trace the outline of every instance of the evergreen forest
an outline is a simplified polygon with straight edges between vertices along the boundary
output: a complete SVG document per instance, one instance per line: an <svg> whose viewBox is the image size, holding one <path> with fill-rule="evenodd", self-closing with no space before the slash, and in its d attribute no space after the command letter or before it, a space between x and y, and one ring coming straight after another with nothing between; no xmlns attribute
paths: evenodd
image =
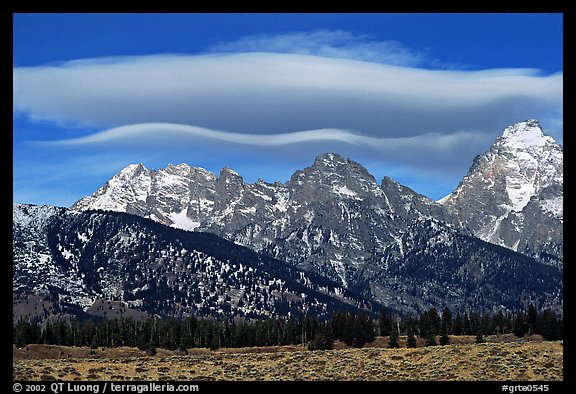
<svg viewBox="0 0 576 394"><path fill-rule="evenodd" d="M79 320L74 319L51 321L42 323L21 319L13 323L13 343L19 348L32 344L71 346L88 346L94 349L102 347L136 347L153 355L157 348L186 351L191 348L208 348L212 349L263 346L290 345L305 345L311 350L331 349L335 340L339 340L351 346L360 348L378 336L389 336L389 348L398 347L398 337L407 335L407 347L416 347L416 337L426 338L426 346L450 344L450 336L471 335L476 336L476 342L482 342L486 335L513 333L517 337L533 334L542 335L546 341L563 339L563 321L552 309L538 311L532 304L526 310L515 314L495 313L482 315L475 312L454 313L448 308L439 311L433 307L416 317L410 316L400 317L382 309L376 318L365 313L335 312L330 319L320 321L309 314L299 318L237 319L219 319L208 317L189 317L185 319L163 319L156 316L144 320L122 319Z"/></svg>

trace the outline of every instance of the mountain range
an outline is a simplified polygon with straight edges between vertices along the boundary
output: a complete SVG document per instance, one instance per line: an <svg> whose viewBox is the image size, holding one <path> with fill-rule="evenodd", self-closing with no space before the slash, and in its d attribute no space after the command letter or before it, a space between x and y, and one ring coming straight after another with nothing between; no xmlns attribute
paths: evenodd
<svg viewBox="0 0 576 394"><path fill-rule="evenodd" d="M417 313L432 306L482 310L519 309L531 303L562 310L563 212L562 202L563 174L562 147L544 134L535 119L509 126L487 152L476 157L468 173L454 192L437 203L386 176L380 183L360 164L332 152L319 156L310 167L295 172L287 183L245 183L239 174L226 167L217 175L204 169L183 164L152 171L140 163L127 166L93 194L80 199L70 209L14 204L14 280L17 305L42 305L36 294L47 294L52 307L93 313L103 301L120 303L119 309L178 316L194 313L257 316L294 314L306 309L318 314L345 307L371 309L382 305L401 313ZM258 273L248 290L241 280L249 274L239 267L250 267ZM218 283L219 293L190 294L208 283ZM249 308L239 292L260 301ZM222 287L233 271L238 282ZM271 285L276 280L286 284L281 291ZM203 249L203 242L220 247ZM244 257L231 261L228 253L233 255ZM162 243L153 241L162 234ZM209 263L190 264L208 259Z"/></svg>

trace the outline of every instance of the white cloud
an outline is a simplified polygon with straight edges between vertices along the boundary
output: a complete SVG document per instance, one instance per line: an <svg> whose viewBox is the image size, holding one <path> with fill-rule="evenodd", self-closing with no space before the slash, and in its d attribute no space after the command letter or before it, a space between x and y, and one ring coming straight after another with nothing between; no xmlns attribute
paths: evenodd
<svg viewBox="0 0 576 394"><path fill-rule="evenodd" d="M268 135L234 133L181 124L163 123L145 123L118 127L80 138L50 142L55 144L70 145L97 143L104 143L112 141L132 140L144 138L148 141L167 138L174 139L188 139L205 138L244 145L267 146L275 146L316 141L339 141L354 144L361 143L367 140L374 140L374 138L358 136L346 130L328 129L301 131Z"/></svg>
<svg viewBox="0 0 576 394"><path fill-rule="evenodd" d="M146 123L122 126L79 138L67 139L41 143L45 145L71 149L82 149L93 147L103 150L128 151L139 151L142 157L152 157L159 151L168 150L173 160L186 154L192 146L196 156L200 152L211 152L225 156L231 153L243 152L247 155L273 155L276 160L285 160L295 155L309 160L311 156L329 151L334 151L351 156L361 156L360 162L367 160L392 163L407 167L416 168L423 167L432 172L449 167L478 153L491 142L487 136L481 132L461 131L449 134L429 133L408 137L371 137L348 130L334 129L309 130L274 134L270 135L234 133L181 124L161 123Z"/></svg>
<svg viewBox="0 0 576 394"><path fill-rule="evenodd" d="M49 146L53 144L66 146L94 144L119 143L132 143L136 141L144 141L152 146L156 144L158 140L183 140L196 141L200 139L215 140L234 144L269 147L316 142L332 141L369 148L394 151L405 149L409 151L416 149L423 149L437 151L449 151L462 144L478 138L477 133L469 132L461 132L449 134L429 133L411 137L375 137L365 136L348 130L336 129L324 129L300 131L267 135L259 134L249 134L228 132L181 124L165 123L143 123L117 127L83 137L46 142Z"/></svg>
<svg viewBox="0 0 576 394"><path fill-rule="evenodd" d="M561 114L563 73L545 76L527 69L468 71L428 70L298 54L245 53L237 54L193 56L162 55L69 62L58 66L14 68L14 111L26 114L32 118L104 128L110 128L129 124L155 122L189 124L212 129L246 133L269 134L293 131L333 128L355 130L367 136L407 137L431 132L452 133L458 130L480 129L495 132L512 123L529 118L545 116L552 112Z"/></svg>
<svg viewBox="0 0 576 394"><path fill-rule="evenodd" d="M210 48L209 52L221 53L232 52L264 52L302 54L333 58L342 58L387 64L392 65L411 66L421 65L426 59L425 53L413 50L394 40L376 41L367 35L360 35L341 30L317 30L310 32L294 32L274 35L262 34L243 37L236 41L221 43Z"/></svg>

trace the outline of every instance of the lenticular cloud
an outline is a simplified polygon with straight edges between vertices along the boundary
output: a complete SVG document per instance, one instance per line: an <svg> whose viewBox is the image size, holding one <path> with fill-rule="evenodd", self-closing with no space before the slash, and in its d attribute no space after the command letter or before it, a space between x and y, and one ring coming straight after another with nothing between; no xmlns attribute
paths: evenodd
<svg viewBox="0 0 576 394"><path fill-rule="evenodd" d="M112 128L98 133L78 138L59 140L45 143L50 145L69 146L80 146L104 144L111 144L128 146L138 140L153 150L157 143L171 141L175 143L192 145L204 142L216 141L236 145L259 147L279 147L298 144L305 144L317 142L331 142L358 147L364 150L371 150L383 154L395 156L402 152L400 156L408 157L417 152L426 152L430 154L441 154L460 148L471 143L476 144L482 141L482 135L478 133L462 132L447 134L428 133L411 137L375 137L365 136L349 130L333 129L322 129L273 134L272 135L235 133L209 129L190 125L166 123L143 123Z"/></svg>
<svg viewBox="0 0 576 394"><path fill-rule="evenodd" d="M199 138L210 139L244 145L265 146L275 146L309 142L314 141L338 141L353 144L369 143L373 138L360 136L346 130L328 129L301 131L268 135L235 133L208 129L189 125L165 123L144 123L117 127L84 137L73 139L56 141L57 144L63 144L74 145L138 139L145 138L151 141L157 138L189 139L193 140Z"/></svg>
<svg viewBox="0 0 576 394"><path fill-rule="evenodd" d="M301 130L354 130L365 137L411 137L425 133L453 133L459 130L497 130L520 119L535 117L544 118L550 113L561 114L563 74L540 76L537 71L524 69L471 71L430 70L300 54L258 53L235 53L196 56L166 55L79 60L58 65L14 68L14 111L34 119L106 129L141 123L176 123L236 133L267 134L281 134Z"/></svg>

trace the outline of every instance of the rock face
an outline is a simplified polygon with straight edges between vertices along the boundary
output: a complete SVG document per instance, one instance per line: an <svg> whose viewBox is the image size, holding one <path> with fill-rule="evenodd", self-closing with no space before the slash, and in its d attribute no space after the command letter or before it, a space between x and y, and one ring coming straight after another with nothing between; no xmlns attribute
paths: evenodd
<svg viewBox="0 0 576 394"><path fill-rule="evenodd" d="M455 221L471 231L476 236L489 242L497 244L536 258L549 264L561 267L563 258L563 148L549 136L545 136L536 120L528 120L508 127L487 152L476 157L468 173L453 193L439 201L455 217Z"/></svg>

